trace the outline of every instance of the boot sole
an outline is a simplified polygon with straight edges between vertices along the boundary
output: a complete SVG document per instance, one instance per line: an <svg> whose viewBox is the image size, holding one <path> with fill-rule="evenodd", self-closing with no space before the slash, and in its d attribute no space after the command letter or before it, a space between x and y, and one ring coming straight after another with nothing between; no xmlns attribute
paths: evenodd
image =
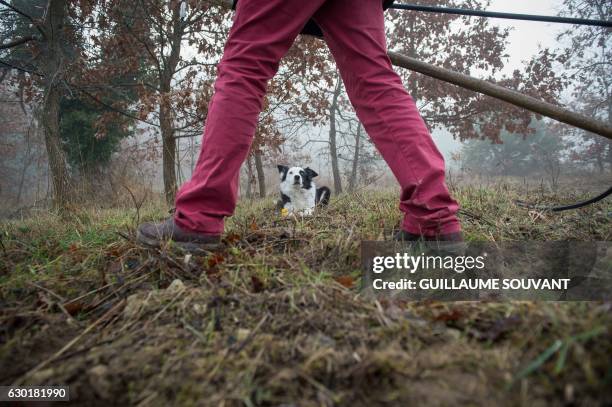
<svg viewBox="0 0 612 407"><path fill-rule="evenodd" d="M212 243L180 242L176 241L172 241L173 245L180 248L185 251L192 252L208 252L212 251L217 250L222 247L222 242ZM169 241L162 241L147 236L143 234L137 230L136 241L146 246L154 248L160 248Z"/></svg>

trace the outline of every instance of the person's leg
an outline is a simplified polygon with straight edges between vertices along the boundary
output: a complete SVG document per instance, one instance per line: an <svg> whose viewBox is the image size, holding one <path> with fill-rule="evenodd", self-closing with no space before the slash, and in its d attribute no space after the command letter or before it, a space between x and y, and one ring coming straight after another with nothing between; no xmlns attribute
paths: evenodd
<svg viewBox="0 0 612 407"><path fill-rule="evenodd" d="M394 72L387 54L383 12L381 0L328 0L315 14L314 19L321 27L326 41L338 66L349 97L361 122L400 184L401 188L400 209L405 213L402 229L412 234L425 236L448 235L461 231L456 214L459 205L451 197L445 183L445 171L444 160L437 148L412 98L406 91L399 76Z"/></svg>
<svg viewBox="0 0 612 407"><path fill-rule="evenodd" d="M181 187L176 197L175 223L183 229L201 234L220 235L223 231L223 218L233 214L236 203L240 168L248 154L261 110L268 80L272 78L277 71L280 59L284 56L307 21L325 0L239 0L234 22L224 49L224 54L218 68L218 76L214 86L215 92L209 105L201 151L192 178Z"/></svg>

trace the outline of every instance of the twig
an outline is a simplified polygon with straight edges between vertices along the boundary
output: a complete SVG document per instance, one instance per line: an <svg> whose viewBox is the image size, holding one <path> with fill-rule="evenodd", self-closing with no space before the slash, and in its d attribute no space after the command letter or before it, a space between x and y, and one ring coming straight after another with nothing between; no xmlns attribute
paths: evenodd
<svg viewBox="0 0 612 407"><path fill-rule="evenodd" d="M140 224L140 209L142 206L146 198L146 194L140 202L138 202L135 196L131 190L124 184L120 185L125 188L128 192L134 204L136 211L136 224Z"/></svg>
<svg viewBox="0 0 612 407"><path fill-rule="evenodd" d="M89 351L94 348L114 342L116 338L111 338L113 339L109 339L98 342L81 348L57 357L55 361L65 360L73 357L83 353Z"/></svg>
<svg viewBox="0 0 612 407"><path fill-rule="evenodd" d="M146 405L150 405L149 403L153 400L158 397L158 393L156 392L154 392L152 393L137 404L137 407L146 406Z"/></svg>
<svg viewBox="0 0 612 407"><path fill-rule="evenodd" d="M65 302L65 299L59 295L47 288L39 285L33 282L27 282L28 284L33 286L37 288L46 292L51 295L57 299L62 302Z"/></svg>
<svg viewBox="0 0 612 407"><path fill-rule="evenodd" d="M150 275L153 271L149 271L149 272L132 280L127 282L116 290L110 293L88 309L87 313L90 313L97 308L103 304L110 298L121 290L126 288L131 285L142 280L146 277Z"/></svg>
<svg viewBox="0 0 612 407"><path fill-rule="evenodd" d="M191 325L190 325L183 317L182 322L186 329L193 333L205 346L207 342L206 339L201 332L200 332Z"/></svg>
<svg viewBox="0 0 612 407"><path fill-rule="evenodd" d="M464 209L460 209L458 213L474 220L478 221L482 221L482 222L487 224L490 226L497 227L494 223L480 215L474 213L470 211Z"/></svg>
<svg viewBox="0 0 612 407"><path fill-rule="evenodd" d="M303 372L299 371L298 370L298 375L315 387L320 391L325 394L333 401L335 398L335 394L322 384L317 381Z"/></svg>
<svg viewBox="0 0 612 407"><path fill-rule="evenodd" d="M99 291L109 287L109 286L117 284L116 282L112 282L103 286L88 292L78 297L65 302L65 305L73 303Z"/></svg>
<svg viewBox="0 0 612 407"><path fill-rule="evenodd" d="M35 40L36 39L32 36L28 36L21 38L5 43L0 43L0 50L19 46L20 45L27 43L27 42Z"/></svg>
<svg viewBox="0 0 612 407"><path fill-rule="evenodd" d="M235 348L229 351L231 352L238 353L246 347L252 340L260 329L267 319L269 315L267 312L264 316L258 323L255 327L243 341Z"/></svg>
<svg viewBox="0 0 612 407"><path fill-rule="evenodd" d="M28 282L28 284L34 286L34 287L46 292L58 300L57 305L60 309L67 317L78 325L80 325L79 321L74 318L67 310L62 303L64 303L65 299L51 290L45 287L39 285L33 282Z"/></svg>
<svg viewBox="0 0 612 407"><path fill-rule="evenodd" d="M128 234L127 236L124 232L118 231L115 233L127 241L131 241L131 239Z"/></svg>

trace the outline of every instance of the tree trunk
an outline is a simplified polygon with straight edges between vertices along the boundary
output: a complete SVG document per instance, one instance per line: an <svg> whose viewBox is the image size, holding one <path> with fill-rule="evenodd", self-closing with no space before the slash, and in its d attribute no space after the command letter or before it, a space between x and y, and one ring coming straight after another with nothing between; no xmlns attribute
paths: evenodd
<svg viewBox="0 0 612 407"><path fill-rule="evenodd" d="M172 31L168 34L170 41L170 53L167 58L160 58L164 63L163 69L160 73L160 87L162 94L160 105L160 114L159 118L162 137L163 158L163 173L165 197L168 205L173 205L175 198L177 186L176 169L176 140L174 136L174 130L173 126L174 122L173 112L170 98L171 84L180 59L181 45L184 33L184 26L180 16L180 2L176 2L172 9Z"/></svg>
<svg viewBox="0 0 612 407"><path fill-rule="evenodd" d="M72 198L74 193L69 175L65 153L63 149L60 134L60 108L62 80L64 57L62 50L63 42L63 29L67 15L67 8L65 0L51 0L44 24L44 30L46 34L46 54L43 59L42 70L44 75L43 84L44 89L41 116L41 120L44 130L44 136L54 194L54 205L56 209L65 209Z"/></svg>
<svg viewBox="0 0 612 407"><path fill-rule="evenodd" d="M360 148L361 131L362 129L361 123L358 123L357 131L355 137L355 150L352 165L351 175L349 183L349 191L354 191L356 187L357 183L358 170L359 166Z"/></svg>
<svg viewBox="0 0 612 407"><path fill-rule="evenodd" d="M603 150L602 152L598 152L596 156L596 162L599 174L603 174L604 172Z"/></svg>
<svg viewBox="0 0 612 407"><path fill-rule="evenodd" d="M607 101L608 113L607 111L608 117L608 123L611 127L612 125L612 95L608 94L607 95ZM612 171L612 141L608 140L608 152L607 157L609 166L609 170ZM606 89L608 89L608 84L606 81Z"/></svg>
<svg viewBox="0 0 612 407"><path fill-rule="evenodd" d="M252 160L250 154L247 159L247 168L246 166L247 173L246 194L246 198L251 200L252 196L252 185L253 175Z"/></svg>
<svg viewBox="0 0 612 407"><path fill-rule="evenodd" d="M159 119L162 138L162 150L163 174L165 198L168 205L173 205L175 197L177 184L176 179L176 141L174 137L173 123L171 107L169 105L169 101L162 101L160 105L160 112Z"/></svg>
<svg viewBox="0 0 612 407"><path fill-rule="evenodd" d="M337 134L336 129L336 111L338 107L338 101L341 91L341 80L338 75L336 86L334 90L332 102L330 110L330 128L329 133L331 162L334 184L334 189L336 194L342 193L341 177L339 168L337 148L336 137Z"/></svg>
<svg viewBox="0 0 612 407"><path fill-rule="evenodd" d="M265 198L266 194L265 177L262 159L261 152L259 151L254 151L255 164L257 175L259 191L260 198Z"/></svg>
<svg viewBox="0 0 612 407"><path fill-rule="evenodd" d="M24 188L25 180L27 172L31 164L33 163L31 157L30 158L32 147L32 132L37 130L32 130L34 126L34 121L30 120L26 134L26 151L24 157L23 164L20 176L18 191L15 201L15 206L20 206L22 196Z"/></svg>

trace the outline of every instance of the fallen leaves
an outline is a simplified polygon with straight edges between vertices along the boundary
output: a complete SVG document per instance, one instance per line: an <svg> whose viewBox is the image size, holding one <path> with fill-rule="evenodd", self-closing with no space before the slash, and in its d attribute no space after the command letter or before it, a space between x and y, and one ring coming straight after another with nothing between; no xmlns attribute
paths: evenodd
<svg viewBox="0 0 612 407"><path fill-rule="evenodd" d="M207 262L209 269L213 269L217 266L225 261L225 257L218 253L216 253L208 257Z"/></svg>
<svg viewBox="0 0 612 407"><path fill-rule="evenodd" d="M342 275L344 276L340 276L334 277L334 280L338 283L346 288L353 288L354 284L354 279L352 276L348 275Z"/></svg>
<svg viewBox="0 0 612 407"><path fill-rule="evenodd" d="M85 306L84 302L78 301L73 301L75 302L71 302L64 305L65 310L72 316L73 316L84 310Z"/></svg>

